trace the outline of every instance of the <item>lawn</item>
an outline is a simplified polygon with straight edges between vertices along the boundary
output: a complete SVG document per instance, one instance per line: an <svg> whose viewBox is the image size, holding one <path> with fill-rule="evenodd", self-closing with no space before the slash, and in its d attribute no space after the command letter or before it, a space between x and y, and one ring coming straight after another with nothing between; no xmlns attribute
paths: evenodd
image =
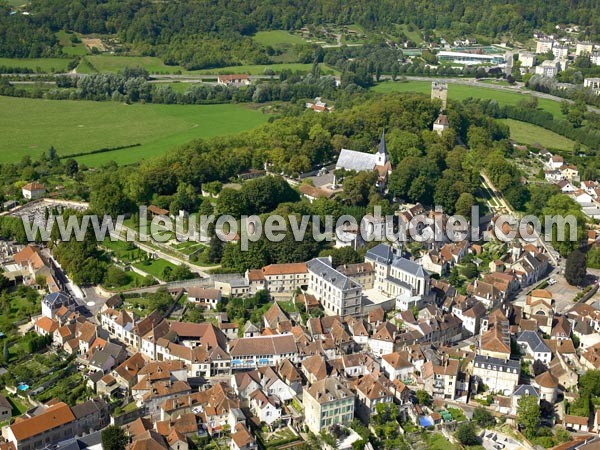
<svg viewBox="0 0 600 450"><path fill-rule="evenodd" d="M0 58L0 66L26 68L30 69L37 73L66 72L68 64L72 60L69 58L36 58L32 59L26 58Z"/></svg>
<svg viewBox="0 0 600 450"><path fill-rule="evenodd" d="M196 139L227 135L251 129L267 122L268 116L245 105L169 105L137 104L127 105L123 103L32 99L24 98L0 97L0 135L4 136L0 143L0 162L16 162L26 155L37 157L51 146L55 147L61 156L104 148L141 144L137 147L79 157L78 161L89 166L98 166L113 160L120 164L128 164L162 154L172 148Z"/></svg>
<svg viewBox="0 0 600 450"><path fill-rule="evenodd" d="M526 94L522 94L515 92L504 91L486 87L485 83L475 86L449 83L448 92L449 98L455 100L463 100L470 97L476 98L497 100L499 104L517 105L521 100L528 98ZM431 91L431 82L427 81L417 81L399 82L387 81L377 85L372 88L373 91L382 93L399 92L414 92L429 95ZM563 115L560 109L560 103L552 100L538 98L538 107L551 113L556 118L562 118Z"/></svg>
<svg viewBox="0 0 600 450"><path fill-rule="evenodd" d="M272 31L261 31L256 33L252 38L258 43L265 46L278 47L290 45L303 44L307 43L300 37L289 33L289 32L281 30L276 30Z"/></svg>
<svg viewBox="0 0 600 450"><path fill-rule="evenodd" d="M135 262L134 266L139 269L156 277L159 279L163 279L163 271L168 267L175 270L176 266L175 265L163 259L154 259L136 263Z"/></svg>
<svg viewBox="0 0 600 450"><path fill-rule="evenodd" d="M572 151L574 145L573 141L554 132L532 124L511 119L501 119L501 121L510 127L510 135L512 139L521 144L531 145L538 144L544 147L568 151Z"/></svg>

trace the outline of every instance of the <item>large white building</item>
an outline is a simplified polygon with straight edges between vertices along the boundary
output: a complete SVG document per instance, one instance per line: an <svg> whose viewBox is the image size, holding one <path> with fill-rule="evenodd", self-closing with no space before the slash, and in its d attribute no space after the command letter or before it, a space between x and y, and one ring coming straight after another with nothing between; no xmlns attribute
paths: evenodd
<svg viewBox="0 0 600 450"><path fill-rule="evenodd" d="M362 286L332 267L332 262L330 258L316 258L306 263L309 272L308 291L321 303L327 315L333 315L346 316L351 315L355 316L361 314Z"/></svg>
<svg viewBox="0 0 600 450"><path fill-rule="evenodd" d="M400 250L392 247L386 244L380 244L367 251L365 258L365 262L369 262L373 265L375 273L374 280L374 288L391 297L402 298L423 298L428 296L430 292L430 277L421 265L405 258L400 255ZM398 302L404 304L407 302Z"/></svg>
<svg viewBox="0 0 600 450"><path fill-rule="evenodd" d="M498 358L480 355L476 355L473 364L473 376L486 386L489 391L495 393L499 393L505 395L511 395L516 387L519 383L520 369L520 362L516 360Z"/></svg>

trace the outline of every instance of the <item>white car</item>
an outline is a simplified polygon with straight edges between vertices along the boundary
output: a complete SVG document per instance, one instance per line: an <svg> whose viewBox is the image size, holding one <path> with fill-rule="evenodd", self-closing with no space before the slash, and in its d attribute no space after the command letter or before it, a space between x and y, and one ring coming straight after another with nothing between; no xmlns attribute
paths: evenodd
<svg viewBox="0 0 600 450"><path fill-rule="evenodd" d="M548 280L548 284L551 286L555 284L556 284L557 281L555 279L551 278Z"/></svg>

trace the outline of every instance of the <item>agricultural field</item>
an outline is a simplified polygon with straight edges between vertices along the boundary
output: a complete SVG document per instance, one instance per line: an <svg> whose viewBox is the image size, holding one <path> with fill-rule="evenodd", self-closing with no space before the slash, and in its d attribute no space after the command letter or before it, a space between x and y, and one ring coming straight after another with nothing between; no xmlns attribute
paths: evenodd
<svg viewBox="0 0 600 450"><path fill-rule="evenodd" d="M485 99L492 99L497 100L499 104L517 105L521 100L526 99L527 94L494 89L486 87L485 83L475 86L449 83L448 90L448 95L450 99L457 100L463 100L470 97ZM431 82L427 81L417 81L399 82L387 81L378 84L372 88L373 91L382 93L399 92L415 92L429 95L431 91ZM560 103L553 100L538 98L538 107L551 113L557 118L562 118L563 115L560 109Z"/></svg>
<svg viewBox="0 0 600 450"><path fill-rule="evenodd" d="M82 63L77 67L77 72L82 73L107 72L117 72L127 67L142 67L150 73L173 73L185 71L179 66L168 66L164 64L160 58L147 56L124 56L102 55L89 55L82 59Z"/></svg>
<svg viewBox="0 0 600 450"><path fill-rule="evenodd" d="M0 58L0 66L11 67L26 68L38 73L45 73L66 72L68 64L72 60L68 58Z"/></svg>
<svg viewBox="0 0 600 450"><path fill-rule="evenodd" d="M185 73L194 74L234 74L243 73L251 75L264 75L266 69L269 69L276 73L286 70L305 72L309 73L312 69L312 64L294 63L281 63L283 64L260 65L249 65L233 66L211 69L207 69ZM321 64L321 74L325 75L330 74L339 74L338 71L324 64Z"/></svg>
<svg viewBox="0 0 600 450"><path fill-rule="evenodd" d="M89 166L98 166L113 160L120 164L129 164L161 154L176 146L198 139L231 134L254 128L267 122L269 116L244 105L180 105L126 104L110 102L52 100L0 97L0 135L4 136L0 144L0 162L16 162L26 155L37 157L51 146L55 147L61 156L104 148L141 144L137 147L77 157L78 161Z"/></svg>
<svg viewBox="0 0 600 450"><path fill-rule="evenodd" d="M575 142L554 132L535 125L511 119L501 119L500 121L508 125L510 129L510 135L512 139L521 144L531 145L538 144L549 149L555 149L568 151L572 151Z"/></svg>
<svg viewBox="0 0 600 450"><path fill-rule="evenodd" d="M254 41L264 46L279 47L291 45L303 44L307 43L302 38L296 35L290 34L289 32L281 30L275 30L273 31L261 31L256 33L253 37Z"/></svg>

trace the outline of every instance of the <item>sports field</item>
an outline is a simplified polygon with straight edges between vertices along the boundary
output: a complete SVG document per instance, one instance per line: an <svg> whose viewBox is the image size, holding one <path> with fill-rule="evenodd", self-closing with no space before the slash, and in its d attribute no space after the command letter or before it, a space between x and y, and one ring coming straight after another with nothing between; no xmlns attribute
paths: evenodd
<svg viewBox="0 0 600 450"><path fill-rule="evenodd" d="M448 95L450 99L457 100L463 100L470 97L485 99L492 99L497 100L499 104L503 104L516 105L522 100L527 98L527 94L494 89L487 87L485 83L475 86L449 83L448 88ZM431 82L427 81L417 81L399 82L387 81L377 85L372 88L373 91L382 93L397 92L415 92L429 95L431 91ZM556 101L538 98L538 107L551 113L555 118L563 117L560 107L560 103Z"/></svg>
<svg viewBox="0 0 600 450"><path fill-rule="evenodd" d="M568 151L572 151L575 142L554 132L535 125L511 119L501 119L500 121L506 124L510 127L510 135L512 139L519 143L529 145L538 144L550 149L556 149Z"/></svg>
<svg viewBox="0 0 600 450"><path fill-rule="evenodd" d="M243 105L177 105L127 104L110 102L52 100L0 97L0 134L3 138L0 142L0 162L17 162L25 155L37 157L51 146L56 148L60 156L105 148L141 144L137 147L78 157L79 161L91 166L97 166L112 160L124 165L161 154L178 145L186 143L194 139L233 134L259 126L269 120L267 115Z"/></svg>

